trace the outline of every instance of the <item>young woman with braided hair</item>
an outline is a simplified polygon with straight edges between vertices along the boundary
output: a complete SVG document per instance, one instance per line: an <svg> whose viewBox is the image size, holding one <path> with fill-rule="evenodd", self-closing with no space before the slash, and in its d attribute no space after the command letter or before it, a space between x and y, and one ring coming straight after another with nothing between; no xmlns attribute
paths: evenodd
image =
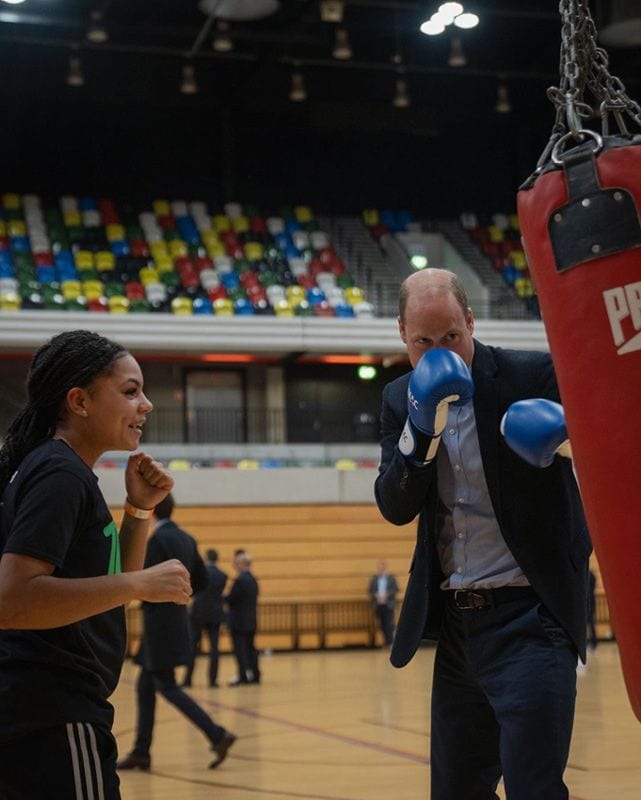
<svg viewBox="0 0 641 800"><path fill-rule="evenodd" d="M58 334L37 351L29 368L27 404L8 429L0 456L0 799L9 800L120 798L116 768L116 746L111 731L114 711L108 700L117 683L124 656L126 635L124 605L133 600L188 604L191 591L188 571L174 559L143 570L148 524L153 509L172 489L173 479L152 457L140 452L130 456L125 472L126 499L124 520L118 533L92 469L106 450L137 450L146 416L154 408L143 392L143 380L139 364L122 346L92 332L72 331Z"/></svg>

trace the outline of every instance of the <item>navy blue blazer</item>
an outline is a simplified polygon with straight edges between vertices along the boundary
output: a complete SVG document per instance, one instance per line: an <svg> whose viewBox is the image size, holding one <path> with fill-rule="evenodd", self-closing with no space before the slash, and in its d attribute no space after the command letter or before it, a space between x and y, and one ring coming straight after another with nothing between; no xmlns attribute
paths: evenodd
<svg viewBox="0 0 641 800"><path fill-rule="evenodd" d="M249 571L239 572L226 599L229 609L227 624L231 631L246 632L256 631L257 626L257 600L259 589L256 579Z"/></svg>
<svg viewBox="0 0 641 800"><path fill-rule="evenodd" d="M140 648L135 660L139 664L149 670L165 669L188 664L191 658L191 639L187 607L173 603L143 603L143 633ZM180 560L189 571L193 591L198 592L207 585L207 573L194 538L181 529L173 521L169 520L159 526L148 540L145 559L145 567L149 567L172 558Z"/></svg>
<svg viewBox="0 0 641 800"><path fill-rule="evenodd" d="M205 564L208 576L208 585L203 589L195 594L190 613L191 617L195 622L205 625L220 624L224 619L224 613L222 597L227 579L227 574L221 570L213 563Z"/></svg>
<svg viewBox="0 0 641 800"><path fill-rule="evenodd" d="M551 466L541 469L530 466L506 445L499 428L503 414L514 401L540 396L560 403L557 385L550 354L539 352L509 350L487 346L475 340L472 374L475 388L473 401L482 462L492 504L501 532L515 559L544 605L567 632L580 655L585 659L588 562L591 546L570 459L557 456ZM438 639L446 594L438 587L443 579L436 550L437 474L437 459L426 467L412 467L397 450L397 443L406 420L408 373L387 385L383 391L381 461L375 485L375 495L380 511L387 520L398 525L407 524L419 514L416 543L408 585L399 618L391 656L392 663L400 668L410 661L422 638Z"/></svg>

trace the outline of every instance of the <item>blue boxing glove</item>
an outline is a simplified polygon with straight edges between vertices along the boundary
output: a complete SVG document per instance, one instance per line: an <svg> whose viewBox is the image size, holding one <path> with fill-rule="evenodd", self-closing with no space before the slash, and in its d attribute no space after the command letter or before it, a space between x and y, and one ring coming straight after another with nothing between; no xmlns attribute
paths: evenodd
<svg viewBox="0 0 641 800"><path fill-rule="evenodd" d="M510 448L531 465L536 467L543 468L551 465L556 454L571 458L572 454L566 426L563 407L558 403L542 398L534 398L515 402L508 409L501 422L501 432Z"/></svg>
<svg viewBox="0 0 641 800"><path fill-rule="evenodd" d="M424 465L432 461L436 454L442 432L446 424L449 405L462 406L473 397L473 381L468 367L459 355L447 349L432 349L423 354L412 373L408 388L408 418L398 443L398 447L403 456L415 464Z"/></svg>

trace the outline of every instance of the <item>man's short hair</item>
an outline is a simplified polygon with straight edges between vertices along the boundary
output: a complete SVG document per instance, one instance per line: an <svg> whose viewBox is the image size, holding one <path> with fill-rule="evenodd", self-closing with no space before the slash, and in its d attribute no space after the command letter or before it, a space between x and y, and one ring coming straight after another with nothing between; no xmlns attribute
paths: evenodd
<svg viewBox="0 0 641 800"><path fill-rule="evenodd" d="M217 550L213 549L208 549L206 552L206 556L208 560L212 562L216 562L218 559L218 554Z"/></svg>
<svg viewBox="0 0 641 800"><path fill-rule="evenodd" d="M159 503L155 506L154 514L158 520L170 519L175 507L175 502L171 493L168 493L166 497Z"/></svg>

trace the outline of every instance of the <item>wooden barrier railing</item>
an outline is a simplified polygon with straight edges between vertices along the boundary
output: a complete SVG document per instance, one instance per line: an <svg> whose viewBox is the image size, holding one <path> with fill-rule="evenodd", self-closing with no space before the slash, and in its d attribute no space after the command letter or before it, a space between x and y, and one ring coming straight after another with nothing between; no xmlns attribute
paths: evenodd
<svg viewBox="0 0 641 800"><path fill-rule="evenodd" d="M377 641L377 628L375 616L368 600L347 600L297 601L273 601L260 603L258 607L258 626L256 642L259 648L291 650L308 649L323 649L358 644L374 648ZM128 640L129 644L128 651L130 655L136 651L142 630L142 615L140 607L132 605L127 610ZM230 638L223 627L220 642L220 650L225 653L231 650ZM201 645L207 645L205 636Z"/></svg>

